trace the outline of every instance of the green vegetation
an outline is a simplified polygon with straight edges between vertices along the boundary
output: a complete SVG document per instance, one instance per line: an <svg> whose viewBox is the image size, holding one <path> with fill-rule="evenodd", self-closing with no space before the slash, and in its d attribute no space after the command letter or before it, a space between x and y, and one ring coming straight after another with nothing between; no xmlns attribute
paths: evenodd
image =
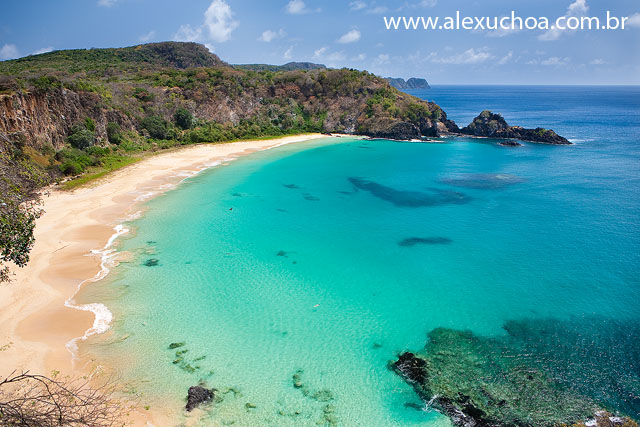
<svg viewBox="0 0 640 427"><path fill-rule="evenodd" d="M193 115L189 111L184 108L178 108L174 115L174 121L176 125L183 129L190 129L194 123L194 119Z"/></svg>
<svg viewBox="0 0 640 427"><path fill-rule="evenodd" d="M36 190L47 182L73 177L64 183L64 188L71 189L101 177L111 171L135 162L147 153L188 144L222 142L246 139L263 139L308 132L359 132L375 136L383 134L399 122L408 121L425 134L434 134L437 125L430 120L441 110L434 104L424 102L391 88L386 80L366 72L350 69L327 69L316 64L296 63L278 67L256 66L230 67L200 44L169 42L121 48L58 51L0 62L0 108L3 115L29 114L39 120L9 120L0 123L0 168L7 171L1 183L3 210L2 249L7 248L0 261L24 264L32 239L32 225L37 211L20 210L26 200L37 200Z"/></svg>

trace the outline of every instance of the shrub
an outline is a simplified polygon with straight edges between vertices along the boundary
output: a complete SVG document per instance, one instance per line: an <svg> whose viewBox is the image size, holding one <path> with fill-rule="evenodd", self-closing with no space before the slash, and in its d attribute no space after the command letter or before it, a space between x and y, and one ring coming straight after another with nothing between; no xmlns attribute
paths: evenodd
<svg viewBox="0 0 640 427"><path fill-rule="evenodd" d="M133 92L133 96L142 102L150 102L154 100L155 96L146 89L140 87L136 87Z"/></svg>
<svg viewBox="0 0 640 427"><path fill-rule="evenodd" d="M141 122L141 126L149 132L149 134L152 138L164 140L169 138L169 133L166 121L162 117L156 116L150 116L145 118Z"/></svg>
<svg viewBox="0 0 640 427"><path fill-rule="evenodd" d="M119 145L123 139L121 127L118 123L110 122L107 125L106 129L108 141L113 144Z"/></svg>
<svg viewBox="0 0 640 427"><path fill-rule="evenodd" d="M74 147L80 149L85 149L92 146L95 142L95 137L94 132L85 128L78 129L78 127L74 127L75 131L73 129L71 134L66 140Z"/></svg>
<svg viewBox="0 0 640 427"><path fill-rule="evenodd" d="M184 108L179 108L174 115L174 121L176 125L183 129L188 129L193 128L194 118L191 112Z"/></svg>
<svg viewBox="0 0 640 427"><path fill-rule="evenodd" d="M32 83L36 90L46 91L47 90L61 87L61 82L56 78L52 76L42 76L31 80L31 84Z"/></svg>
<svg viewBox="0 0 640 427"><path fill-rule="evenodd" d="M85 120L84 125L85 123L85 128L90 131L95 131L95 123L93 119L89 117L86 117Z"/></svg>

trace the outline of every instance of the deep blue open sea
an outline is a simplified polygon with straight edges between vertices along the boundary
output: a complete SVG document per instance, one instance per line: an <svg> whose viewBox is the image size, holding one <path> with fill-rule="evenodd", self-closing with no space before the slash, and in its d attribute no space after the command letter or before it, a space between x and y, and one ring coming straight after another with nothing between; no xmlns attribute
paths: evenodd
<svg viewBox="0 0 640 427"><path fill-rule="evenodd" d="M503 114L509 124L551 128L576 143L570 147L526 143L520 148L501 147L489 139L446 138L440 143L410 143L333 138L288 145L247 156L195 176L174 190L147 202L147 214L129 224L136 232L121 240L119 250L135 253L133 260L119 265L106 279L83 290L81 301L105 303L115 316L111 331L86 342L82 350L119 369L151 406L175 409L178 424L187 388L201 380L218 390L221 400L204 415L204 425L273 426L448 426L449 420L435 411L416 410L422 405L414 390L386 367L401 351L423 349L429 331L437 327L467 329L481 336L506 336L505 322L521 321L520 334L539 337L528 344L551 375L611 409L640 419L640 87L510 87L438 86L412 94L437 103L462 127L485 108ZM183 348L167 349L171 342L185 342ZM554 331L549 339L538 330ZM144 265L152 257L158 265Z"/></svg>

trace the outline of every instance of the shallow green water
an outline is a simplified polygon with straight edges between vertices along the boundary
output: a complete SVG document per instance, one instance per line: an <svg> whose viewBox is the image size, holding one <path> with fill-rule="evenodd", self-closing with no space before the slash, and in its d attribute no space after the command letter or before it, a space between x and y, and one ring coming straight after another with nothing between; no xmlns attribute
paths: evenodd
<svg viewBox="0 0 640 427"><path fill-rule="evenodd" d="M591 394L608 384L606 403L637 417L640 403L624 392L638 393L638 342L634 337L640 314L639 178L633 155L614 156L604 147L554 147L528 144L518 149L499 148L491 141L451 139L440 145L327 139L280 147L243 158L188 179L180 188L148 202L145 216L129 224L136 231L121 241L119 249L135 252L135 260L120 264L105 281L87 288L79 299L105 303L115 316L111 332L90 340L82 349L121 367L124 378L139 380L138 390L155 405L180 409L188 387L203 379L224 397L208 414L212 424L235 421L235 425L322 425L377 426L446 425L449 420L432 411L417 410L422 404L411 388L386 367L401 351L422 349L429 331L437 327L468 329L481 336L505 335L504 322L523 319L535 327L539 318L578 326L582 339L557 350L569 355L600 344L601 322L615 319L615 331L625 337L614 358L598 358L585 368L582 387ZM547 348L548 369L573 362L552 357L554 341L536 340L530 347L538 352ZM610 384L622 364L632 368L619 373L625 387ZM559 378L581 375L564 367L554 372ZM300 369L301 388L294 387L293 375ZM186 345L169 351L168 343L185 341ZM143 265L149 259L158 259L156 267ZM181 359L174 353L187 348Z"/></svg>

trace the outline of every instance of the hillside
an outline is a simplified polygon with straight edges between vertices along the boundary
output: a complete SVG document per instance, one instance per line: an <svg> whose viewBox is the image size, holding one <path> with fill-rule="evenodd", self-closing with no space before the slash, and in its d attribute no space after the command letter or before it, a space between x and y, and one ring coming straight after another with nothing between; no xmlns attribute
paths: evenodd
<svg viewBox="0 0 640 427"><path fill-rule="evenodd" d="M52 176L74 175L118 162L136 153L190 143L213 142L305 132L341 132L400 139L418 138L458 130L456 126L436 104L423 101L392 88L387 81L367 72L348 69L324 69L312 64L293 64L288 66L307 68L290 71L246 70L231 67L201 45L190 43L167 42L120 48L58 51L9 61L0 62L0 147L3 166L22 158L25 165ZM17 174L0 182L3 189L19 180ZM16 167L3 167L10 176Z"/></svg>
<svg viewBox="0 0 640 427"><path fill-rule="evenodd" d="M25 76L55 73L71 74L81 72L85 72L99 76L105 77L110 73L164 67L183 69L195 67L213 67L227 65L218 56L210 52L205 46L195 43L171 42L145 44L123 48L87 49L60 50L26 57L13 60L0 62L0 75Z"/></svg>

